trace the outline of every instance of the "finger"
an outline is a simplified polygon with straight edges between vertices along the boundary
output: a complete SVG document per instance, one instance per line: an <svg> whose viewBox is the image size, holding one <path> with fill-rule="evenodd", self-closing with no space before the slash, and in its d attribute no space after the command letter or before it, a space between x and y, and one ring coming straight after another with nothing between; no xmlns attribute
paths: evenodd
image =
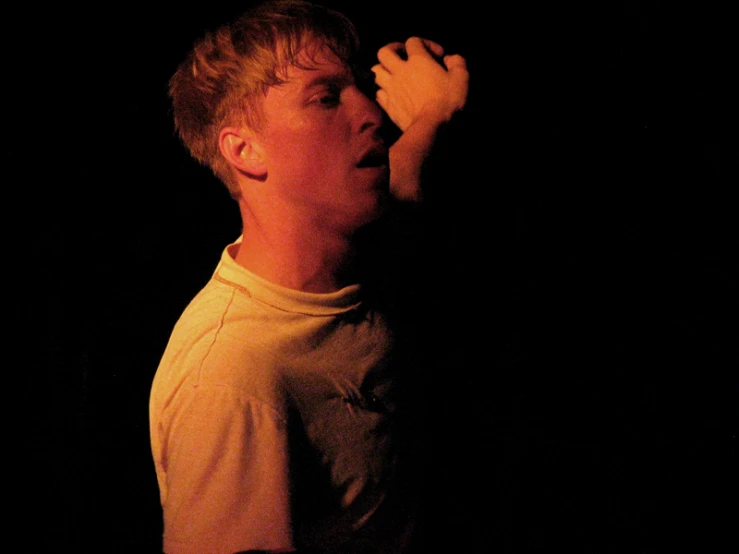
<svg viewBox="0 0 739 554"><path fill-rule="evenodd" d="M466 61L462 56L456 55L444 57L444 62L448 69L448 72L453 92L458 109L462 109L466 103L469 85L469 73L466 66Z"/></svg>
<svg viewBox="0 0 739 554"><path fill-rule="evenodd" d="M448 55L443 57L444 64L448 70L454 69L467 71L466 59L460 55L456 54L454 55Z"/></svg>
<svg viewBox="0 0 739 554"><path fill-rule="evenodd" d="M379 91L376 98L377 103L393 123L402 131L406 130L410 123L401 117L394 113L393 107L387 94L379 94L385 91Z"/></svg>
<svg viewBox="0 0 739 554"><path fill-rule="evenodd" d="M387 112L386 108L389 98L389 97L388 93L384 90L381 89L376 92L376 99L379 105Z"/></svg>
<svg viewBox="0 0 739 554"><path fill-rule="evenodd" d="M405 44L402 42L396 41L387 44L380 49L381 50L389 50L397 53L398 52L403 51L405 48Z"/></svg>
<svg viewBox="0 0 739 554"><path fill-rule="evenodd" d="M444 48L438 43L429 39L421 38L421 40L425 48L435 57L441 59L444 54Z"/></svg>
<svg viewBox="0 0 739 554"><path fill-rule="evenodd" d="M392 73L393 69L397 67L404 62L400 55L405 55L405 44L398 42L394 42L386 45L378 50L377 57L382 66L388 71Z"/></svg>
<svg viewBox="0 0 739 554"><path fill-rule="evenodd" d="M406 40L405 45L405 50L408 56L415 55L421 55L423 54L428 55L429 51L425 45L423 39L414 36Z"/></svg>
<svg viewBox="0 0 739 554"><path fill-rule="evenodd" d="M444 55L444 48L439 44L433 41L427 39L423 39L424 44L426 47L435 57L440 58Z"/></svg>
<svg viewBox="0 0 739 554"><path fill-rule="evenodd" d="M388 85L392 78L389 72L382 66L378 64L372 67L371 70L375 76L375 83L379 86L384 88Z"/></svg>
<svg viewBox="0 0 739 554"><path fill-rule="evenodd" d="M390 119L392 121L397 125L397 124L390 115L391 110L390 109L389 96L386 91L379 90L376 95L376 102L385 113Z"/></svg>
<svg viewBox="0 0 739 554"><path fill-rule="evenodd" d="M446 65L451 81L458 87L462 87L467 88L469 80L469 73L467 69L466 61L461 55L454 55L444 57L444 64Z"/></svg>

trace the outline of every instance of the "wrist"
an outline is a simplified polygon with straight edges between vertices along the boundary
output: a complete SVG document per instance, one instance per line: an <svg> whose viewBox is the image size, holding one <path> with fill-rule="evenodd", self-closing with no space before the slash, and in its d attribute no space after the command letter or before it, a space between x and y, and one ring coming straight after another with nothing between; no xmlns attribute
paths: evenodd
<svg viewBox="0 0 739 554"><path fill-rule="evenodd" d="M430 106L420 110L414 121L424 121L426 124L440 126L451 121L455 114L462 109L455 106Z"/></svg>

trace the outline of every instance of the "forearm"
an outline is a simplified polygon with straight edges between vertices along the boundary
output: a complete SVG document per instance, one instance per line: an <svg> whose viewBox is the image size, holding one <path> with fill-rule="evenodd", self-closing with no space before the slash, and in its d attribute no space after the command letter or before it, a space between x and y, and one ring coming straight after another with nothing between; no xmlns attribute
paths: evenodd
<svg viewBox="0 0 739 554"><path fill-rule="evenodd" d="M402 133L390 149L390 190L395 198L402 201L418 201L423 195L423 186L426 163L435 148L440 130L462 110L466 102L469 78L465 59L458 55L444 56L444 49L434 42L412 36L404 43L392 43L380 49L378 53L379 64L372 67L378 88L375 99Z"/></svg>
<svg viewBox="0 0 739 554"><path fill-rule="evenodd" d="M390 165L390 190L394 198L401 201L411 202L420 201L423 195L424 170L427 158L431 155L440 129L443 123L427 118L417 118L389 149Z"/></svg>

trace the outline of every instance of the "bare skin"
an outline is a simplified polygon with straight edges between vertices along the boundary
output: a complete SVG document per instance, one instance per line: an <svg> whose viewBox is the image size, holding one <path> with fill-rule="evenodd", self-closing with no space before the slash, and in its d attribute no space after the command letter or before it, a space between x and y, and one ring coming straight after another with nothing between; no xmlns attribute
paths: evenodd
<svg viewBox="0 0 739 554"><path fill-rule="evenodd" d="M422 195L420 171L424 160L431 150L439 127L451 120L455 113L463 109L467 98L469 79L465 58L458 55L445 55L442 46L430 40L413 37L403 43L397 42L386 45L378 53L378 64L372 67L378 86L377 101L403 133L390 150L391 180L391 192L399 200L419 201Z"/></svg>
<svg viewBox="0 0 739 554"><path fill-rule="evenodd" d="M467 92L467 74L463 57L444 56L441 46L413 37L404 44L394 43L378 51L379 64L373 68L379 88L376 104L356 87L351 72L327 51L316 59L311 69L289 68L286 83L269 89L262 103L267 126L258 133L242 127L228 127L221 131L220 150L231 164L240 187L239 203L244 233L236 261L254 273L278 285L307 292L325 293L335 291L353 282L347 270L353 255L353 233L380 216L390 193L402 200L420 200L420 166L433 144L437 129L463 107ZM382 115L380 105L403 132L388 153L379 136Z"/></svg>

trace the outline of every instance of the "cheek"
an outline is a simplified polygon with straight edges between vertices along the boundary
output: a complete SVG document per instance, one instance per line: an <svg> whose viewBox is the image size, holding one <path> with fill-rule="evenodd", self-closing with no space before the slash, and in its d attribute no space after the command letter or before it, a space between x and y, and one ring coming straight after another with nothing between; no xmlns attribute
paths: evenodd
<svg viewBox="0 0 739 554"><path fill-rule="evenodd" d="M294 134L275 144L275 151L279 157L279 162L285 164L285 169L289 171L301 171L313 174L328 173L340 166L346 155L346 140L329 132L324 133Z"/></svg>
<svg viewBox="0 0 739 554"><path fill-rule="evenodd" d="M271 136L268 145L268 149L270 153L270 162L273 170L278 170L281 172L288 172L310 163L312 156L311 141L302 133L292 131L290 132L283 132Z"/></svg>
<svg viewBox="0 0 739 554"><path fill-rule="evenodd" d="M273 174L279 173L291 179L311 177L315 179L342 172L345 165L352 161L351 144L351 137L347 126L336 120L324 121L308 121L295 117L291 118L283 114L278 124L273 127L268 139Z"/></svg>

